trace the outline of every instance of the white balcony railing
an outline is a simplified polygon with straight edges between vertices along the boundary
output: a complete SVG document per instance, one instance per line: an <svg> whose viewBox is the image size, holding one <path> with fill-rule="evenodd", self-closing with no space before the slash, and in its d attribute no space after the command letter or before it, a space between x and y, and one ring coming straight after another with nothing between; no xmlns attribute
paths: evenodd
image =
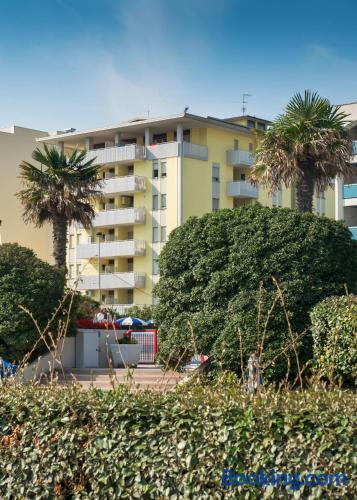
<svg viewBox="0 0 357 500"><path fill-rule="evenodd" d="M95 165L101 165L110 163L125 162L132 162L138 160L145 160L145 147L135 144L129 144L131 145L120 146L116 146L99 149L89 150L86 155L86 161L93 159L95 159L93 163Z"/></svg>
<svg viewBox="0 0 357 500"><path fill-rule="evenodd" d="M228 150L227 153L227 165L234 166L252 166L254 161L254 157L252 153L248 151L238 149L236 150Z"/></svg>
<svg viewBox="0 0 357 500"><path fill-rule="evenodd" d="M124 225L141 224L145 223L145 208L124 208L118 209L107 210L104 210L97 213L93 221L93 227L101 227L117 225Z"/></svg>
<svg viewBox="0 0 357 500"><path fill-rule="evenodd" d="M184 157L188 157L201 160L207 160L208 158L208 147L203 145L199 145L192 143L187 142L183 142L182 145L182 154Z"/></svg>
<svg viewBox="0 0 357 500"><path fill-rule="evenodd" d="M227 183L227 196L230 196L240 198L258 198L258 189L248 182L246 181L233 181Z"/></svg>
<svg viewBox="0 0 357 500"><path fill-rule="evenodd" d="M114 311L119 315L125 315L129 308L130 308L134 306L134 304L117 304L112 301L109 302L105 301L104 304L102 302L102 309L107 308Z"/></svg>
<svg viewBox="0 0 357 500"><path fill-rule="evenodd" d="M100 286L101 290L108 289L120 289L145 288L145 273L125 272L120 272L118 273L100 273ZM81 276L78 281L78 290L99 290L99 277L97 273L96 275Z"/></svg>
<svg viewBox="0 0 357 500"><path fill-rule="evenodd" d="M145 255L146 245L145 241L137 240L117 240L119 241L105 242L100 242L100 256L104 258L121 257L128 257L141 256ZM87 244L81 244L77 246L77 259L87 259L95 257L99 255L99 242L91 242Z"/></svg>
<svg viewBox="0 0 357 500"><path fill-rule="evenodd" d="M107 195L116 193L126 195L133 194L136 192L144 192L146 189L146 181L145 177L139 176L120 176L116 177L114 176L101 181L101 191Z"/></svg>
<svg viewBox="0 0 357 500"><path fill-rule="evenodd" d="M147 147L147 159L149 160L165 158L173 157L177 157L179 150L178 146L179 142L167 142L165 143L154 144Z"/></svg>
<svg viewBox="0 0 357 500"><path fill-rule="evenodd" d="M173 141L174 142L158 143L160 144L151 145L147 147L147 159L151 160L172 157L176 157L180 154L185 157L195 158L201 160L208 160L208 150L207 146L194 144L195 143L186 142L180 143Z"/></svg>

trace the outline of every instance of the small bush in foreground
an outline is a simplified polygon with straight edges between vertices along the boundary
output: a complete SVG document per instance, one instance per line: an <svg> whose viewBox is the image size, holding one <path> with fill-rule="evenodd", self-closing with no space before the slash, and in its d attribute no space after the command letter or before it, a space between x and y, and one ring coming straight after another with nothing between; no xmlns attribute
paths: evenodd
<svg viewBox="0 0 357 500"><path fill-rule="evenodd" d="M326 377L331 381L341 378L343 382L352 383L357 380L357 296L350 295L339 297L331 297L324 300L315 306L311 313L314 357L316 362L316 366L320 374Z"/></svg>
<svg viewBox="0 0 357 500"><path fill-rule="evenodd" d="M33 251L17 244L2 244L0 248L0 356L10 361L20 362L26 353L32 350L34 345L39 338L39 333L31 318L20 306L31 312L38 323L40 328L43 329L63 297L65 284L65 276L63 271L56 268L36 257ZM51 325L51 333L55 336L58 323L58 317ZM41 354L46 348L42 343L34 354Z"/></svg>
<svg viewBox="0 0 357 500"><path fill-rule="evenodd" d="M0 393L0 449L1 453L0 486L1 498L131 499L136 498L244 498L287 498L287 491L277 488L259 489L247 486L224 490L221 485L222 468L243 472L256 472L261 469L305 473L345 473L349 481L348 485L308 488L304 486L299 490L300 496L318 495L322 498L353 498L356 493L356 432L355 417L357 410L356 395L352 392L314 390L276 393L269 391L254 399L241 392L240 387L227 384L210 387L195 385L164 396L153 394L133 394L121 386L113 391L104 392L97 390L82 392L75 388L37 387L3 387Z"/></svg>

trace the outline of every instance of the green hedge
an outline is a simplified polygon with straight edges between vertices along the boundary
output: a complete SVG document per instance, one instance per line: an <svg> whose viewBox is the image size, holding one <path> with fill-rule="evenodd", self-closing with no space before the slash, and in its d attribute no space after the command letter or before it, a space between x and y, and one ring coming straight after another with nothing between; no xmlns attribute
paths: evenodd
<svg viewBox="0 0 357 500"><path fill-rule="evenodd" d="M238 498L238 488L224 490L221 486L222 468L253 472L258 469L307 473L311 472L332 473L344 472L350 480L348 486L301 488L298 493L305 498L312 493L323 498L353 498L356 493L356 425L357 401L354 392L311 390L301 393L297 392L267 393L253 400L234 385L222 387L218 384L213 387L193 386L165 396L150 394L133 395L123 387L107 392L96 390L81 392L75 388L65 390L52 387L3 388L0 393L0 450L1 454L0 485L1 498L91 498L96 499L119 498ZM260 490L243 486L245 498L287 498L287 492L274 488Z"/></svg>
<svg viewBox="0 0 357 500"><path fill-rule="evenodd" d="M357 296L353 295L338 297L330 297L322 301L314 307L311 313L314 358L318 372L323 376L333 380L340 379L342 382L349 383L357 382Z"/></svg>

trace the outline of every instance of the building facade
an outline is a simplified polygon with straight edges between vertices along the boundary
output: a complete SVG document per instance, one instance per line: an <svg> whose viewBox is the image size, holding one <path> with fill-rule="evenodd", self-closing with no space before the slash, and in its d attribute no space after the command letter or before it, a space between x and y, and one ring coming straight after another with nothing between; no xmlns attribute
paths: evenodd
<svg viewBox="0 0 357 500"><path fill-rule="evenodd" d="M353 142L353 153L352 162L355 172L349 179L336 179L335 198L335 206L336 218L339 220L344 220L346 224L349 228L352 234L354 239L357 239L357 102L340 105L340 110L344 112L348 115L346 118L346 126L350 131Z"/></svg>
<svg viewBox="0 0 357 500"><path fill-rule="evenodd" d="M154 119L136 119L116 126L44 137L38 140L69 150L75 147L87 149L87 158L94 158L96 164L101 165L102 198L97 201L97 213L91 230L87 231L77 224L70 226L68 260L69 275L71 283L101 302L102 306L114 307L121 315L131 305L155 304L153 289L158 280L158 257L171 231L184 222L191 216L198 216L223 208L233 208L259 201L262 205L295 208L295 189L283 189L271 195L265 190L252 186L248 180L257 143L256 130L264 130L270 122L255 117L243 116L225 119L198 116L186 113L173 116ZM318 213L335 219L335 202L333 188L315 197L314 205Z"/></svg>
<svg viewBox="0 0 357 500"><path fill-rule="evenodd" d="M40 145L35 140L40 136L44 136L46 132L15 126L0 129L0 176L1 180L0 215L1 224L0 229L0 242L5 243L15 243L32 249L42 259L52 263L52 247L50 226L46 225L40 229L36 228L32 225L26 225L22 219L23 208L20 201L15 195L22 187L19 177L20 172L19 165L24 160L31 162L31 155L34 149Z"/></svg>

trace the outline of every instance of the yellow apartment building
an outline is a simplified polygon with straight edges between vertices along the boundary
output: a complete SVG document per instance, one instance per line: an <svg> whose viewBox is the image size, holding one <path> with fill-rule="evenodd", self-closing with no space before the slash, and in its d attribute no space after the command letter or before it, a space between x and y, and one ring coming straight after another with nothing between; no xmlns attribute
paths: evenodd
<svg viewBox="0 0 357 500"><path fill-rule="evenodd" d="M198 116L186 113L160 118L136 119L110 127L54 135L38 139L42 143L54 144L67 151L75 147L87 149L87 159L94 158L96 164L101 165L102 199L98 199L93 227L89 232L76 223L71 226L69 232L68 266L70 283L101 302L102 306L111 306L121 315L131 305L151 304L155 302L152 291L158 280L158 256L171 231L192 216L198 216L223 208L232 208L258 201L264 205L270 206L295 207L294 189L285 189L270 195L265 191L252 186L248 180L257 144L257 130L264 130L270 122L250 115L224 119ZM334 218L335 214L333 189L316 197L315 206L318 213Z"/></svg>
<svg viewBox="0 0 357 500"><path fill-rule="evenodd" d="M26 225L23 221L22 217L23 209L20 200L14 195L22 188L19 176L19 165L23 160L32 161L31 156L34 149L40 145L36 142L36 138L40 136L44 136L47 132L15 126L0 129L0 183L1 188L0 205L0 218L1 222L0 231L1 243L12 243L16 242L23 246L31 248L42 259L52 263L52 246L50 228L51 227L47 225L39 230L32 225Z"/></svg>

